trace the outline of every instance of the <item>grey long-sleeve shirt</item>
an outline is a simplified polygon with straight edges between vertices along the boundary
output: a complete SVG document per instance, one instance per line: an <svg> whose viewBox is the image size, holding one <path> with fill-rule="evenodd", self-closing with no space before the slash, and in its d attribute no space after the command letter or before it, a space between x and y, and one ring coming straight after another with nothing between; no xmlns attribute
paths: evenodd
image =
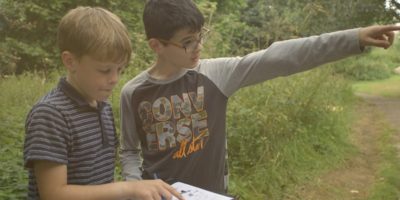
<svg viewBox="0 0 400 200"><path fill-rule="evenodd" d="M145 178L150 179L156 175L160 178L170 183L180 181L216 192L222 193L224 189L224 177L226 132L225 128L226 116L226 108L229 97L240 88L277 77L284 76L307 70L325 63L337 60L354 54L361 53L358 35L359 28L309 37L278 42L273 44L267 49L255 52L242 57L208 59L200 60L199 65L192 70L185 70L170 80L165 81L155 80L145 71L124 85L121 96L121 121L122 125L121 150L123 173L123 177L128 180Z"/></svg>

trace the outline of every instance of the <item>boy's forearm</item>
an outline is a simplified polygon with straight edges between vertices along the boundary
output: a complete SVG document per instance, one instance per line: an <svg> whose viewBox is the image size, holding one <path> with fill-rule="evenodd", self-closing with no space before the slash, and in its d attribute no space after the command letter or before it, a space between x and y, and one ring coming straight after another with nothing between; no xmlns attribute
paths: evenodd
<svg viewBox="0 0 400 200"><path fill-rule="evenodd" d="M134 181L119 182L100 185L86 186L68 185L61 187L57 192L57 190L52 193L52 196L48 195L47 198L41 198L47 200L45 199L70 200L70 199L77 200L115 200L138 199L142 200L165 199L170 199L174 196L180 200L184 200L183 199L182 195L175 189L171 186L161 180L156 180Z"/></svg>
<svg viewBox="0 0 400 200"><path fill-rule="evenodd" d="M173 195L182 199L177 191L169 185L160 180L134 181L129 181L95 185L73 185L67 183L67 169L65 165L46 161L35 161L34 166L35 175L37 180L40 198L44 200L51 200L55 199L60 200L103 200L126 199L141 199L145 200L156 199L161 199L161 196L170 197Z"/></svg>
<svg viewBox="0 0 400 200"><path fill-rule="evenodd" d="M141 172L140 168L142 164L142 159L140 155L141 149L139 140L139 136L137 135L136 126L133 122L135 121L135 117L133 113L133 109L131 104L132 100L131 99L132 95L130 91L126 86L121 93L121 100L120 104L121 108L121 146L120 155L122 167L122 175L125 180L141 180Z"/></svg>
<svg viewBox="0 0 400 200"><path fill-rule="evenodd" d="M72 199L77 200L100 200L123 199L127 199L131 196L126 182L115 182L117 183L112 183L100 185L95 185L91 186L85 185L86 186L74 185L66 185L61 187L57 190L49 194L44 194L40 197L45 200L49 199L68 200ZM134 188L129 189L134 191Z"/></svg>
<svg viewBox="0 0 400 200"><path fill-rule="evenodd" d="M42 199L47 200L51 200L56 199L61 200L65 199L68 200L72 199L77 200L89 200L94 199L98 200L109 199L123 199L129 197L134 191L135 187L128 190L129 184L128 182L111 183L100 185L69 185L67 182L67 169L66 165L56 163L49 161L34 161L34 171L37 181L40 197Z"/></svg>
<svg viewBox="0 0 400 200"><path fill-rule="evenodd" d="M123 178L126 180L139 180L143 179L141 177L142 173L140 169L140 168L142 164L142 159L140 155L140 150L132 151L122 150L120 156L121 154L122 174Z"/></svg>

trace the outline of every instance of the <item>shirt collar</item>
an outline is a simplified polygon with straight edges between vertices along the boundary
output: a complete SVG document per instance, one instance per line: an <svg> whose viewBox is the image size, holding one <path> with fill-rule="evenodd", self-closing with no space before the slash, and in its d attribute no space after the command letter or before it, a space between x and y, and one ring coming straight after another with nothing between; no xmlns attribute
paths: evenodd
<svg viewBox="0 0 400 200"><path fill-rule="evenodd" d="M73 100L77 105L82 106L87 106L91 107L87 101L84 98L71 84L67 82L66 77L61 77L58 86L65 94L67 96ZM101 101L96 102L98 103L97 109L101 110L105 105L105 103Z"/></svg>
<svg viewBox="0 0 400 200"><path fill-rule="evenodd" d="M66 96L73 100L76 104L80 106L89 108L97 112L99 116L100 126L102 137L102 144L106 146L109 146L109 140L105 130L102 117L102 113L101 113L103 109L106 105L106 103L102 101L98 101L97 104L97 108L94 108L91 106L89 104L83 97L72 85L68 83L65 77L64 77L60 79L58 86L64 93Z"/></svg>

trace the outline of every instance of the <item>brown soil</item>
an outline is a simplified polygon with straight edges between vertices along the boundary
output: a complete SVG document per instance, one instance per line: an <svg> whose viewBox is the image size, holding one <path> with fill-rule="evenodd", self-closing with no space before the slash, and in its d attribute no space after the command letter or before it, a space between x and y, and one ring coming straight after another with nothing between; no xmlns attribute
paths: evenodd
<svg viewBox="0 0 400 200"><path fill-rule="evenodd" d="M391 99L380 97L370 96L363 94L357 94L362 99L356 108L357 118L352 128L351 141L358 150L354 157L347 159L345 163L338 168L321 175L312 182L296 188L296 194L285 199L290 200L298 199L305 200L362 200L367 199L370 190L376 182L382 180L378 173L378 169L381 158L381 151L379 147L379 139L385 128L389 127L393 128L396 132L400 133L400 99ZM394 134L394 139L398 145L400 153L400 134Z"/></svg>

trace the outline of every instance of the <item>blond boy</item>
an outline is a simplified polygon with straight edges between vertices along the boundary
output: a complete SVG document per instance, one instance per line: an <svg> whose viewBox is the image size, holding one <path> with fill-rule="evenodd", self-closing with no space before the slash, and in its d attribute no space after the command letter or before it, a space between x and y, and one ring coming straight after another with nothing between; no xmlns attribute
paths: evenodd
<svg viewBox="0 0 400 200"><path fill-rule="evenodd" d="M24 148L24 156L25 166L29 171L29 186L28 199L75 199L95 200L106 199L159 199L163 197L170 199L172 195L179 196L177 192L169 185L159 180L126 182L114 182L114 173L117 138L111 106L106 102L119 78L121 72L127 64L131 56L131 44L126 28L117 16L102 8L79 7L68 12L62 19L58 28L58 40L62 61L67 70L67 76L60 79L58 86L46 95L35 105L27 116L26 125L26 136Z"/></svg>

